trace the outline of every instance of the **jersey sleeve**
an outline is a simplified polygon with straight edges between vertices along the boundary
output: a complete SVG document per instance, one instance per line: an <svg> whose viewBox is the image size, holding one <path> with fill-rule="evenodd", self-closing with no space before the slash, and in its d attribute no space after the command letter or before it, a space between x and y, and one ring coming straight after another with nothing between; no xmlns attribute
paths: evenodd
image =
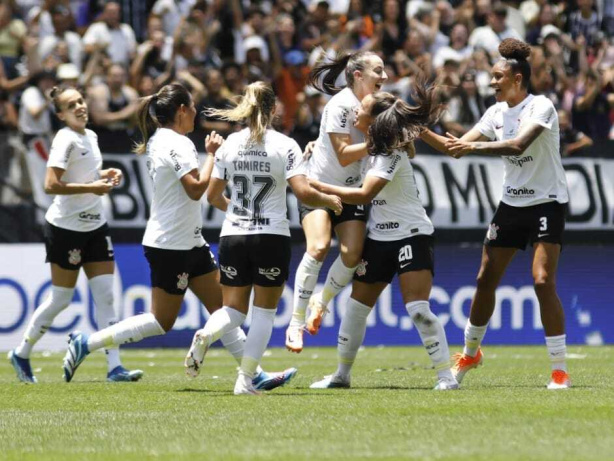
<svg viewBox="0 0 614 461"><path fill-rule="evenodd" d="M286 146L287 154L284 156L285 168L284 168L286 180L298 175L306 175L306 171L302 154L301 150L298 144L294 140Z"/></svg>
<svg viewBox="0 0 614 461"><path fill-rule="evenodd" d="M545 97L536 97L533 102L532 106L528 112L527 117L527 121L533 122L550 130L552 129L554 121L556 120L557 116L555 108L551 101Z"/></svg>
<svg viewBox="0 0 614 461"><path fill-rule="evenodd" d="M394 153L394 154L387 156L380 155L376 156L371 160L371 164L366 173L367 176L374 176L390 181L393 179L398 170L399 170L402 158L400 153Z"/></svg>
<svg viewBox="0 0 614 461"><path fill-rule="evenodd" d="M193 170L199 168L198 158L194 144L191 141L187 140L188 142L183 143L175 148L171 147L165 158L166 162L174 171L177 178L180 179Z"/></svg>
<svg viewBox="0 0 614 461"><path fill-rule="evenodd" d="M49 157L47 163L47 167L57 167L66 170L70 161L72 153L75 151L76 145L71 136L66 131L60 130L53 140L50 151Z"/></svg>
<svg viewBox="0 0 614 461"><path fill-rule="evenodd" d="M345 104L341 104L339 105L332 105L328 107L328 117L326 118L325 129L325 133L350 134L354 115L353 108Z"/></svg>
<svg viewBox="0 0 614 461"><path fill-rule="evenodd" d="M480 120L477 124L476 127L481 134L492 140L496 139L494 117L496 109L496 105L493 105L486 111Z"/></svg>
<svg viewBox="0 0 614 461"><path fill-rule="evenodd" d="M227 141L220 146L216 152L214 160L214 166L212 172L212 177L223 180L228 181L229 177L228 171L226 163L226 147L228 143Z"/></svg>

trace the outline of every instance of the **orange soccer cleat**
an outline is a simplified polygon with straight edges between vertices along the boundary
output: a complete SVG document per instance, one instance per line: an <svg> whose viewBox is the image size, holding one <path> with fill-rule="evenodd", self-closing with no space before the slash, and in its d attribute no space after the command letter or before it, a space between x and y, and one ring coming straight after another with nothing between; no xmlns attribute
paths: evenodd
<svg viewBox="0 0 614 461"><path fill-rule="evenodd" d="M309 303L310 314L307 320L306 328L310 335L315 335L318 333L321 326L323 317L328 311L327 307L322 302L320 296L318 294L311 296Z"/></svg>
<svg viewBox="0 0 614 461"><path fill-rule="evenodd" d="M547 389L553 390L562 389L567 389L571 387L571 383L569 375L565 371L561 370L553 370L552 372L551 379L550 383L547 385Z"/></svg>
<svg viewBox="0 0 614 461"><path fill-rule="evenodd" d="M461 383L463 379L465 374L470 370L482 365L483 361L483 354L480 347L478 348L477 355L473 357L460 353L454 354L452 357L454 364L452 368L452 372L459 384Z"/></svg>

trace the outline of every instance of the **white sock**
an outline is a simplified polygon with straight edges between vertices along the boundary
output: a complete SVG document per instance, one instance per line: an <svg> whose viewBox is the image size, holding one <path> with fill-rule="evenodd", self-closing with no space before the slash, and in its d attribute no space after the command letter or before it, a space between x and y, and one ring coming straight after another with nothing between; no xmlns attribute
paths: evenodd
<svg viewBox="0 0 614 461"><path fill-rule="evenodd" d="M331 299L333 298L345 288L351 281L357 266L353 267L346 267L339 255L332 265L328 272L324 287L321 296L321 301L327 306Z"/></svg>
<svg viewBox="0 0 614 461"><path fill-rule="evenodd" d="M463 353L471 357L475 357L487 330L487 325L481 326L476 326L472 325L468 319L464 332L465 344Z"/></svg>
<svg viewBox="0 0 614 461"><path fill-rule="evenodd" d="M90 279L88 282L96 307L95 313L98 329L101 330L117 323L117 314L114 307L113 282L114 274L103 274ZM118 347L105 349L108 369L109 372L121 365L121 362Z"/></svg>
<svg viewBox="0 0 614 461"><path fill-rule="evenodd" d="M338 336L337 354L338 358L338 368L335 374L345 380L349 380L351 369L355 360L358 350L363 342L366 330L367 318L371 311L370 307L350 297L347 303L345 314L342 318Z"/></svg>
<svg viewBox="0 0 614 461"><path fill-rule="evenodd" d="M258 367L269 342L272 332L275 315L277 309L266 309L255 306L252 307L252 320L245 344L244 354L241 362L240 373L248 378L253 379L257 372Z"/></svg>
<svg viewBox="0 0 614 461"><path fill-rule="evenodd" d="M294 288L294 308L292 318L290 324L301 326L305 324L306 310L311 296L317 283L318 276L322 266L322 263L313 258L307 253L305 253L297 269Z"/></svg>
<svg viewBox="0 0 614 461"><path fill-rule="evenodd" d="M245 322L246 315L233 308L224 305L223 307L214 312L207 321L202 330L209 341L209 345L213 344L216 341L231 330L240 326Z"/></svg>
<svg viewBox="0 0 614 461"><path fill-rule="evenodd" d="M240 367L241 362L244 352L246 337L245 333L241 327L237 327L224 334L220 339L225 348L234 358ZM262 369L259 365L256 370L256 376L262 372Z"/></svg>
<svg viewBox="0 0 614 461"><path fill-rule="evenodd" d="M551 363L551 367L553 371L558 370L567 371L565 359L566 355L566 336L564 333L563 335L546 337L546 343L549 356Z"/></svg>
<svg viewBox="0 0 614 461"><path fill-rule="evenodd" d="M88 341L88 348L90 352L105 347L118 346L125 343L136 342L148 337L162 335L166 333L160 325L152 312L131 317L90 335Z"/></svg>
<svg viewBox="0 0 614 461"><path fill-rule="evenodd" d="M45 300L35 311L33 316L28 324L21 343L16 349L16 354L22 358L29 358L32 348L36 343L46 332L52 324L55 317L71 303L73 296L74 288L69 288L54 286L52 285L50 293Z"/></svg>
<svg viewBox="0 0 614 461"><path fill-rule="evenodd" d="M450 369L450 355L446 336L443 328L437 316L432 313L428 301L415 301L406 304L406 309L418 331L423 344L427 351L439 378L445 378L454 379Z"/></svg>

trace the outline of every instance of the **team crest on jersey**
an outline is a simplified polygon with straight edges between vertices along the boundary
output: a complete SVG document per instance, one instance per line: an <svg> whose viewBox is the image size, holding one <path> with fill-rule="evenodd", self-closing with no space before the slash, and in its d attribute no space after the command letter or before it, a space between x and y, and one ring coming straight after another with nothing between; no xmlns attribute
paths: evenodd
<svg viewBox="0 0 614 461"><path fill-rule="evenodd" d="M220 265L220 270L230 279L234 279L235 276L237 276L237 269L231 266L226 266Z"/></svg>
<svg viewBox="0 0 614 461"><path fill-rule="evenodd" d="M73 265L77 265L81 263L82 258L81 254L81 250L77 249L67 251L69 255L68 262Z"/></svg>
<svg viewBox="0 0 614 461"><path fill-rule="evenodd" d="M487 239L491 241L497 239L498 231L501 228L494 223L490 223L487 234Z"/></svg>
<svg viewBox="0 0 614 461"><path fill-rule="evenodd" d="M281 271L280 269L276 267L271 267L273 268L260 268L258 269L259 273L259 275L263 275L268 279L274 281L281 275Z"/></svg>
<svg viewBox="0 0 614 461"><path fill-rule="evenodd" d="M188 273L177 274L178 281L177 283L177 287L179 290L183 290L187 289L188 285Z"/></svg>
<svg viewBox="0 0 614 461"><path fill-rule="evenodd" d="M361 260L356 270L356 274L359 276L363 276L366 274L367 270L366 266L368 265L368 262L364 260Z"/></svg>

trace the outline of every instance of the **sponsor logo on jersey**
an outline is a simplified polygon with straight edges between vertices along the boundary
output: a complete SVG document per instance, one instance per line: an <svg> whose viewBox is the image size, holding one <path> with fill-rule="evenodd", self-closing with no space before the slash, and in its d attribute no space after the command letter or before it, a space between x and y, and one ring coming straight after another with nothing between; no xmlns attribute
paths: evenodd
<svg viewBox="0 0 614 461"><path fill-rule="evenodd" d="M392 174L401 158L401 156L396 154L390 166L386 172L388 174Z"/></svg>
<svg viewBox="0 0 614 461"><path fill-rule="evenodd" d="M534 189L530 189L526 187L518 188L518 189L507 186L506 189L506 193L507 195L520 196L531 196L535 194L535 190Z"/></svg>
<svg viewBox="0 0 614 461"><path fill-rule="evenodd" d="M340 123L341 128L346 128L347 124L348 116L350 111L348 108L344 108L341 110L341 114Z"/></svg>
<svg viewBox="0 0 614 461"><path fill-rule="evenodd" d="M496 240L498 235L498 230L501 228L494 223L491 223L489 226L486 237L489 241Z"/></svg>
<svg viewBox="0 0 614 461"><path fill-rule="evenodd" d="M220 269L229 279L234 279L237 275L237 269L231 266L227 266L219 265Z"/></svg>
<svg viewBox="0 0 614 461"><path fill-rule="evenodd" d="M234 160L232 163L236 171L243 171L264 172L268 173L271 172L270 162L259 161L253 160Z"/></svg>
<svg viewBox="0 0 614 461"><path fill-rule="evenodd" d="M65 153L64 157L64 161L67 163L72 153L75 149L76 148L76 144L75 143L71 143L68 147Z"/></svg>
<svg viewBox="0 0 614 461"><path fill-rule="evenodd" d="M375 225L375 228L381 230L389 230L398 229L401 225L397 222L385 222L383 223L379 223Z"/></svg>
<svg viewBox="0 0 614 461"><path fill-rule="evenodd" d="M521 157L513 156L515 157L508 156L504 157L507 161L513 165L518 167L522 167L524 163L533 162L534 160L532 156Z"/></svg>
<svg viewBox="0 0 614 461"><path fill-rule="evenodd" d="M188 285L188 273L177 274L178 281L177 283L177 287L179 290L183 290L187 289Z"/></svg>
<svg viewBox="0 0 614 461"><path fill-rule="evenodd" d="M68 251L68 262L73 265L77 265L81 263L82 258L80 249L74 249Z"/></svg>
<svg viewBox="0 0 614 461"><path fill-rule="evenodd" d="M350 185L352 185L358 183L361 179L361 175L353 177L349 177L345 180L345 184Z"/></svg>
<svg viewBox="0 0 614 461"><path fill-rule="evenodd" d="M198 226L196 226L194 230L194 234L195 236L199 236L202 232L202 227Z"/></svg>
<svg viewBox="0 0 614 461"><path fill-rule="evenodd" d="M288 152L287 159L286 171L290 171L293 170L295 162L295 154L292 149Z"/></svg>
<svg viewBox="0 0 614 461"><path fill-rule="evenodd" d="M361 261L357 267L356 272L356 273L358 276L362 276L366 275L368 262L364 260L361 260Z"/></svg>
<svg viewBox="0 0 614 461"><path fill-rule="evenodd" d="M266 151L252 150L239 150L237 155L240 157L251 156L263 157L267 157L268 153Z"/></svg>
<svg viewBox="0 0 614 461"><path fill-rule="evenodd" d="M178 160L178 154L173 150L171 150L170 155L171 158L173 162L175 171L180 171L181 169L181 167Z"/></svg>
<svg viewBox="0 0 614 461"><path fill-rule="evenodd" d="M98 214L85 212L82 212L78 214L79 220L86 221L100 221L101 219L101 215L99 212Z"/></svg>
<svg viewBox="0 0 614 461"><path fill-rule="evenodd" d="M373 199L372 201L372 205L375 206L383 206L387 205L387 204L386 200L380 199Z"/></svg>
<svg viewBox="0 0 614 461"><path fill-rule="evenodd" d="M275 281L277 277L281 276L281 271L280 269L276 267L271 267L273 268L258 268L258 271L259 275L263 275L264 276L269 280Z"/></svg>

